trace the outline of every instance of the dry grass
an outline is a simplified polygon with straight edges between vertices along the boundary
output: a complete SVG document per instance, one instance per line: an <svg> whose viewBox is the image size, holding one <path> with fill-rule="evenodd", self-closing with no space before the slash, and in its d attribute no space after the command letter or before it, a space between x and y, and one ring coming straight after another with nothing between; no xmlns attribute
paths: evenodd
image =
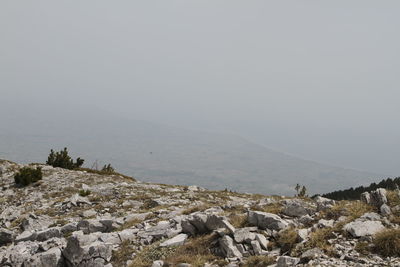
<svg viewBox="0 0 400 267"><path fill-rule="evenodd" d="M195 212L202 211L203 211L207 209L212 207L212 205L204 204L200 205L194 206L188 208L181 212L183 213L181 214L188 215Z"/></svg>
<svg viewBox="0 0 400 267"><path fill-rule="evenodd" d="M307 249L315 248L319 248L329 253L332 249L331 245L327 242L327 240L334 237L333 235L334 229L329 227L327 228L317 229L316 231L311 233L309 239L305 244L304 248Z"/></svg>
<svg viewBox="0 0 400 267"><path fill-rule="evenodd" d="M375 252L380 254L384 256L393 256L397 257L400 256L400 229L385 229L375 235L373 243Z"/></svg>
<svg viewBox="0 0 400 267"><path fill-rule="evenodd" d="M271 265L275 263L276 261L277 260L273 257L269 256L250 256L243 265L240 266L243 267L263 267Z"/></svg>
<svg viewBox="0 0 400 267"><path fill-rule="evenodd" d="M132 259L132 256L135 251L135 249L130 245L129 241L126 241L122 242L118 250L113 251L111 261L114 267L115 266L125 266L125 265L127 261Z"/></svg>
<svg viewBox="0 0 400 267"><path fill-rule="evenodd" d="M323 212L321 212L321 214L320 218L324 218L337 220L340 216L349 216L348 220L351 221L356 219L368 212L370 212L375 211L373 207L364 203L360 201L338 201L333 207Z"/></svg>
<svg viewBox="0 0 400 267"><path fill-rule="evenodd" d="M248 226L249 226L248 223L247 215L245 214L239 214L233 213L228 216L229 221L234 227L238 228L242 228Z"/></svg>
<svg viewBox="0 0 400 267"><path fill-rule="evenodd" d="M206 262L214 262L220 260L217 256L213 255L210 250L217 238L217 235L211 234L197 237L190 240L182 246L178 247L174 253L165 258L165 262L175 267L178 263L188 263L195 267L203 267Z"/></svg>
<svg viewBox="0 0 400 267"><path fill-rule="evenodd" d="M176 249L176 247L159 247L160 242L157 242L149 246L146 246L144 249L137 253L137 255L132 259L133 261L131 265L128 267L148 267L152 265L152 262L158 260L163 259L171 254L173 254ZM120 252L121 254L125 254L124 252ZM119 266L120 265L115 265L115 266Z"/></svg>
<svg viewBox="0 0 400 267"><path fill-rule="evenodd" d="M124 223L118 230L120 231L121 230L132 228L138 224L142 222L143 222L143 220L137 219L133 219L129 221Z"/></svg>
<svg viewBox="0 0 400 267"><path fill-rule="evenodd" d="M292 228L287 228L279 233L279 236L277 240L277 244L280 246L283 253L289 252L289 254L299 241L299 237L297 232L296 229Z"/></svg>
<svg viewBox="0 0 400 267"><path fill-rule="evenodd" d="M371 253L370 244L369 242L362 241L358 241L354 249L361 254L366 256L370 254Z"/></svg>
<svg viewBox="0 0 400 267"><path fill-rule="evenodd" d="M253 205L251 208L251 210L259 211L276 214L280 214L281 213L283 209L283 205L277 202L275 203L274 203L262 206L257 205Z"/></svg>
<svg viewBox="0 0 400 267"><path fill-rule="evenodd" d="M206 262L212 262L222 267L222 263L226 264L227 263L211 253L210 249L213 245L217 237L215 234L211 234L209 235L199 236L189 240L183 245L179 247L159 247L157 243L146 248L135 256L132 265L129 267L150 267L153 261L161 259L170 266L175 266L179 263L188 263L195 267L203 267Z"/></svg>
<svg viewBox="0 0 400 267"><path fill-rule="evenodd" d="M129 181L136 181L136 179L132 177L113 171L112 173L99 170L96 170L88 168L79 168L76 170L81 171L86 171L88 173L96 174L100 175L113 176L119 176Z"/></svg>
<svg viewBox="0 0 400 267"><path fill-rule="evenodd" d="M395 206L400 205L400 198L397 192L392 190L388 190L387 193L388 204L390 207L394 207Z"/></svg>

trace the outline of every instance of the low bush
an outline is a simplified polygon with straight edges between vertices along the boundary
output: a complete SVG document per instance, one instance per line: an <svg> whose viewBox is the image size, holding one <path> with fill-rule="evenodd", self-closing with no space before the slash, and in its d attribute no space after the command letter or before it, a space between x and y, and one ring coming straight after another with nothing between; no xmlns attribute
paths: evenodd
<svg viewBox="0 0 400 267"><path fill-rule="evenodd" d="M85 197L91 194L91 191L89 190L85 190L81 189L79 192L79 195L83 197Z"/></svg>
<svg viewBox="0 0 400 267"><path fill-rule="evenodd" d="M374 246L374 250L378 253L384 256L392 256L399 257L400 255L400 229L386 229L376 234L373 241Z"/></svg>
<svg viewBox="0 0 400 267"><path fill-rule="evenodd" d="M34 168L25 167L21 169L20 169L18 173L15 174L14 179L16 184L22 186L26 186L32 183L34 183L42 179L43 173L42 175L42 171L40 167Z"/></svg>
<svg viewBox="0 0 400 267"><path fill-rule="evenodd" d="M66 169L75 169L79 168L83 165L84 161L85 160L78 157L75 163L73 160L68 154L67 148L63 148L65 149L58 152L54 152L52 148L46 162L46 164L50 165L54 167L58 167Z"/></svg>

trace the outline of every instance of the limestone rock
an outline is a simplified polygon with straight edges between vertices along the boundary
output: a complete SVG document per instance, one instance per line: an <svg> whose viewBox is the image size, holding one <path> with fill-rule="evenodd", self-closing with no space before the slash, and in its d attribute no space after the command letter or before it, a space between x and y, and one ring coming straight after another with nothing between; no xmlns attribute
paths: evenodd
<svg viewBox="0 0 400 267"><path fill-rule="evenodd" d="M253 225L257 226L262 229L268 229L275 230L279 231L288 227L289 223L277 215L275 214L257 211L249 211L248 214L248 220L251 225Z"/></svg>
<svg viewBox="0 0 400 267"><path fill-rule="evenodd" d="M392 213L390 207L386 204L382 204L384 205L381 205L380 209L380 213L384 216L388 216Z"/></svg>
<svg viewBox="0 0 400 267"><path fill-rule="evenodd" d="M315 207L310 206L309 204L304 201L298 200L286 200L285 203L282 213L288 216L295 217L300 217L308 214L308 215L312 214L316 211Z"/></svg>
<svg viewBox="0 0 400 267"><path fill-rule="evenodd" d="M183 245L186 240L187 240L188 236L187 234L180 234L176 236L161 243L160 245L161 247L174 246L178 246Z"/></svg>
<svg viewBox="0 0 400 267"><path fill-rule="evenodd" d="M97 236L93 235L84 235L83 231L78 231L73 234L68 240L66 248L63 251L63 255L65 258L68 266L77 266L81 267L88 266L102 266L108 263L112 256L112 245L102 242L98 240Z"/></svg>
<svg viewBox="0 0 400 267"><path fill-rule="evenodd" d="M220 246L225 256L225 257L232 258L242 258L242 255L239 250L238 250L234 241L232 238L226 235L227 236L222 237L219 241Z"/></svg>
<svg viewBox="0 0 400 267"><path fill-rule="evenodd" d="M385 229L385 228L380 221L365 221L357 220L349 223L344 226L344 229L348 232L354 237L358 237L369 236L373 235L382 230Z"/></svg>
<svg viewBox="0 0 400 267"><path fill-rule="evenodd" d="M0 246L6 245L13 242L15 237L15 234L11 231L7 229L1 228L0 229Z"/></svg>
<svg viewBox="0 0 400 267"><path fill-rule="evenodd" d="M276 267L290 267L294 266L300 262L300 259L298 258L286 256L281 256L280 258L279 256Z"/></svg>

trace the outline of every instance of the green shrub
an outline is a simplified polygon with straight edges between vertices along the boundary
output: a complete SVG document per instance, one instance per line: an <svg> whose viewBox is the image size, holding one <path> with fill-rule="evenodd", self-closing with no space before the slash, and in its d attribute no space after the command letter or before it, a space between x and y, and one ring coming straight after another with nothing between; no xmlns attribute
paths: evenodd
<svg viewBox="0 0 400 267"><path fill-rule="evenodd" d="M15 183L22 186L26 186L32 183L34 183L42 179L42 172L40 167L35 168L37 169L27 167L23 167L25 168L20 169L18 173L16 173L14 177Z"/></svg>
<svg viewBox="0 0 400 267"><path fill-rule="evenodd" d="M83 197L87 196L91 194L91 191L89 190L85 190L81 189L79 192L79 195Z"/></svg>
<svg viewBox="0 0 400 267"><path fill-rule="evenodd" d="M58 167L68 169L76 169L82 166L85 160L78 157L75 163L73 160L68 154L67 148L63 148L65 149L58 152L54 152L52 148L46 162L46 164L50 165L54 167Z"/></svg>

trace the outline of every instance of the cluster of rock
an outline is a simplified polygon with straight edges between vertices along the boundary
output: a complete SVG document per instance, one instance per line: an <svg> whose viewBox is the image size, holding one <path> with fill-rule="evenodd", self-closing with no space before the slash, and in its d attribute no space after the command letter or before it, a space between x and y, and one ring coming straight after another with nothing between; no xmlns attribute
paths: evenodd
<svg viewBox="0 0 400 267"><path fill-rule="evenodd" d="M399 258L383 258L374 254L366 256L356 252L355 247L359 240L371 241L374 234L388 227L397 227L386 218L391 212L384 189L379 189L373 192L363 194L362 200L376 207L380 214L373 212L367 213L352 221L347 221L345 216L332 219L323 217L336 203L332 200L321 197L310 199L286 198L262 198L248 194L235 194L227 192L212 192L195 186L185 187L161 185L139 182L116 175L107 176L79 171L72 171L42 165L44 174L42 182L23 188L14 187L13 176L22 165L0 160L0 185L2 192L0 199L0 266L8 266L25 267L30 266L59 267L86 266L90 267L105 266L132 266L135 259L146 247L156 244L160 247L176 247L183 246L193 238L212 233L216 237L208 249L215 255L225 260L227 267L240 266L253 256L267 256L275 259L274 266L378 266L385 265L394 266L400 263ZM342 230L350 235L335 233L327 241L334 251L328 256L322 248L306 248L294 258L275 244L285 230L294 229L298 237L296 246L300 248L306 245L312 233L321 229L330 229L342 223ZM244 224L236 227L230 222L230 209L246 219ZM132 251L131 255L122 263L118 253L128 243ZM162 257L149 264L154 267L169 266ZM266 211L272 204L280 208L278 214ZM188 214L187 209L197 207L205 207ZM78 195L81 190L92 192L88 196ZM181 262L178 266L190 266L189 262ZM204 267L214 267L213 262L207 262Z"/></svg>

